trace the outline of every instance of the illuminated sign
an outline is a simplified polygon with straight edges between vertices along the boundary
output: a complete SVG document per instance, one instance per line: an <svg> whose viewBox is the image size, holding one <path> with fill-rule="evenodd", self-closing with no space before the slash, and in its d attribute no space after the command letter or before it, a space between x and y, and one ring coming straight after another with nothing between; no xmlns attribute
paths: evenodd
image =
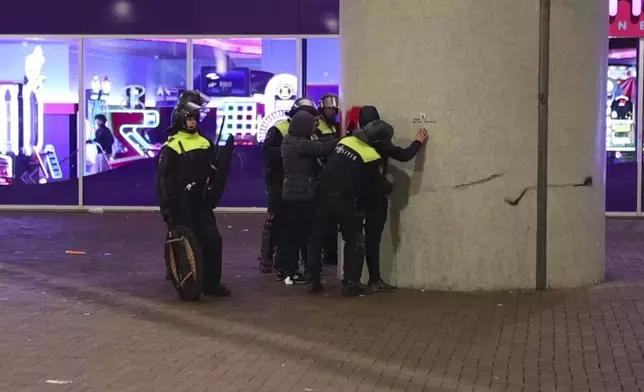
<svg viewBox="0 0 644 392"><path fill-rule="evenodd" d="M19 122L19 103L18 99L19 91L19 86L15 84L9 85L0 85L0 154L5 154L9 152L17 155L20 149L19 140L20 125Z"/></svg>
<svg viewBox="0 0 644 392"><path fill-rule="evenodd" d="M121 103L121 107L124 109L145 109L145 94L146 90L145 87L138 85L129 85L124 88L124 99Z"/></svg>
<svg viewBox="0 0 644 392"><path fill-rule="evenodd" d="M644 0L609 0L609 36L614 37L644 37L644 19L642 16L642 9L644 5Z"/></svg>
<svg viewBox="0 0 644 392"><path fill-rule="evenodd" d="M293 89L291 86L287 84L282 84L284 85L279 86L277 90L277 95L280 99L284 100L288 100L292 98L293 96Z"/></svg>
<svg viewBox="0 0 644 392"><path fill-rule="evenodd" d="M640 16L642 11L642 4L643 0L631 0L631 16ZM618 13L620 0L609 0L609 16L613 17L617 16Z"/></svg>
<svg viewBox="0 0 644 392"><path fill-rule="evenodd" d="M26 82L23 86L22 92L23 108L23 150L26 156L31 156L33 148L38 151L42 149L44 140L44 107L42 98L42 94L45 78L42 72L42 68L45 62L43 51L41 46L37 46L30 55L25 58L25 70Z"/></svg>
<svg viewBox="0 0 644 392"><path fill-rule="evenodd" d="M279 122L288 119L287 112L286 110L280 110L275 112L274 112L264 118L260 126L257 136L257 140L260 144L265 140L268 130Z"/></svg>
<svg viewBox="0 0 644 392"><path fill-rule="evenodd" d="M130 147L140 156L149 156L150 145L142 135L141 129L157 128L161 122L158 110L111 110L112 123L114 128L118 129L117 137L121 137L128 147Z"/></svg>

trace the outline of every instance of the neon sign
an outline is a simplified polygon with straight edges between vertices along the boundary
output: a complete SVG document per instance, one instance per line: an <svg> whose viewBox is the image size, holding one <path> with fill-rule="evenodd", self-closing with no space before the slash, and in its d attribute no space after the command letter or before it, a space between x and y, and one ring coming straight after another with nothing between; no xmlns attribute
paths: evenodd
<svg viewBox="0 0 644 392"><path fill-rule="evenodd" d="M140 129L157 128L161 122L158 110L114 110L111 112L112 120L112 124L118 131L117 136L122 142L133 149L139 156L150 156L150 145L140 133Z"/></svg>
<svg viewBox="0 0 644 392"><path fill-rule="evenodd" d="M631 15L638 17L642 14L642 6L643 0L631 0ZM609 0L609 17L613 17L617 16L619 7L620 0Z"/></svg>
<svg viewBox="0 0 644 392"><path fill-rule="evenodd" d="M42 91L45 78L41 71L45 61L42 46L36 46L31 54L25 58L25 72L26 82L23 86L22 92L23 108L23 152L29 157L32 153L32 147L38 151L42 149L44 140L44 106L42 100Z"/></svg>
<svg viewBox="0 0 644 392"><path fill-rule="evenodd" d="M609 36L614 37L644 37L644 20L641 20L642 16L642 11L644 7L644 0L609 0Z"/></svg>
<svg viewBox="0 0 644 392"><path fill-rule="evenodd" d="M19 86L15 84L7 84L5 85L0 85L0 154L5 154L10 152L17 155L19 152L19 134L20 130L19 125L19 103L18 99L19 91Z"/></svg>

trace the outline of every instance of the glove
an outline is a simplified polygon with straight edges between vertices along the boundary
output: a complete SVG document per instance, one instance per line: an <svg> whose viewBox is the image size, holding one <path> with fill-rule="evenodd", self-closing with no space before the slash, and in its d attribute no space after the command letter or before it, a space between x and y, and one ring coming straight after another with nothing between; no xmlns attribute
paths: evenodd
<svg viewBox="0 0 644 392"><path fill-rule="evenodd" d="M161 214L163 218L164 222L170 225L172 218L172 210L173 209L165 207L167 208L161 208Z"/></svg>

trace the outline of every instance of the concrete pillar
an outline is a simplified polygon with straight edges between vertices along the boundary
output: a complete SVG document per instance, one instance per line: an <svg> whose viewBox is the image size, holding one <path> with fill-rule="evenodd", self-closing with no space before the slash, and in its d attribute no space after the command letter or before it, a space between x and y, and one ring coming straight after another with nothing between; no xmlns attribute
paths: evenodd
<svg viewBox="0 0 644 392"><path fill-rule="evenodd" d="M343 105L349 107L370 104L379 108L382 117L396 126L395 142L405 147L421 125L430 130L430 141L414 162L393 165L391 172L396 183L381 249L383 277L402 287L433 290L455 290L460 291L535 288L536 220L539 0L341 0L342 90ZM548 227L548 279L551 288L585 286L604 278L604 226L605 104L608 9L606 0L552 0ZM591 177L593 186L576 186ZM526 189L524 197L515 205L507 202L518 198Z"/></svg>

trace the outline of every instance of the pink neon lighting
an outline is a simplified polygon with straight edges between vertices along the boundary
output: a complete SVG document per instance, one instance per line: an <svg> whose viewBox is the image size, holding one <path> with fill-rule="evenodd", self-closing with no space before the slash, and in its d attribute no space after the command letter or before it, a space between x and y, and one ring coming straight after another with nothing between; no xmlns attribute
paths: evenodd
<svg viewBox="0 0 644 392"><path fill-rule="evenodd" d="M609 51L608 58L611 59L633 59L637 57L637 49L633 48L628 48L626 49L614 49Z"/></svg>
<svg viewBox="0 0 644 392"><path fill-rule="evenodd" d="M232 39L193 39L193 44L207 46L219 49L228 52L241 54L261 56L262 54L262 38L234 38ZM184 43L187 41L183 39L161 38L136 38L143 40L151 41L170 42Z"/></svg>
<svg viewBox="0 0 644 392"><path fill-rule="evenodd" d="M637 17L641 15L642 11L642 4L644 0L630 0L631 4L631 14ZM627 1L625 0L609 0L609 16L614 17L618 14L619 2L622 1Z"/></svg>

